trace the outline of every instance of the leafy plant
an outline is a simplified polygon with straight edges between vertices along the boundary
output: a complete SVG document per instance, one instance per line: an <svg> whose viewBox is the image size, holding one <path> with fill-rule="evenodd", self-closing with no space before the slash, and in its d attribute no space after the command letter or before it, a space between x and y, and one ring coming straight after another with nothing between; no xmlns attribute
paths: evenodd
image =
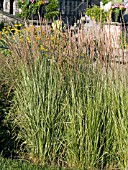
<svg viewBox="0 0 128 170"><path fill-rule="evenodd" d="M111 1L109 0L102 0L103 5L107 4L107 3Z"/></svg>
<svg viewBox="0 0 128 170"><path fill-rule="evenodd" d="M110 11L106 12L102 9L99 7L95 5L91 8L87 8L85 12L85 14L91 17L91 19L96 21L97 22L105 22L109 19Z"/></svg>
<svg viewBox="0 0 128 170"><path fill-rule="evenodd" d="M123 14L124 12L127 8L125 5L115 4L111 7L112 9L112 14L114 22L124 22L123 19Z"/></svg>
<svg viewBox="0 0 128 170"><path fill-rule="evenodd" d="M18 0L18 6L21 10L21 13L19 14L18 15L23 18L26 19L28 19L32 16L30 15L37 14L39 13L40 6L46 2L43 0L29 0L21 1L23 0Z"/></svg>
<svg viewBox="0 0 128 170"><path fill-rule="evenodd" d="M47 1L43 0L29 0L21 1L23 0L18 0L18 7L21 8L21 13L19 14L18 15L25 19L29 19L31 16L31 15L35 14L39 15L39 11L41 6L44 5L45 11L46 9L45 18L50 19L51 19L58 15L60 13L57 11L58 5L58 0L51 0Z"/></svg>
<svg viewBox="0 0 128 170"><path fill-rule="evenodd" d="M59 13L57 9L58 7L58 0L49 0L49 2L47 6L46 5L46 9L45 18L50 19L52 19L58 16Z"/></svg>

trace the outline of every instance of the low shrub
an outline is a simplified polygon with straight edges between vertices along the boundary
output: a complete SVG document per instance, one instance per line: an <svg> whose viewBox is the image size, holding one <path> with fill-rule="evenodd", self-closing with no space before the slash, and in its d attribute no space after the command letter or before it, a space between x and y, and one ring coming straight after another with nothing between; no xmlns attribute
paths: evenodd
<svg viewBox="0 0 128 170"><path fill-rule="evenodd" d="M91 8L87 8L85 12L85 13L88 17L89 15L91 19L96 21L97 22L107 22L110 18L110 11L105 12L104 10L99 7L95 5Z"/></svg>

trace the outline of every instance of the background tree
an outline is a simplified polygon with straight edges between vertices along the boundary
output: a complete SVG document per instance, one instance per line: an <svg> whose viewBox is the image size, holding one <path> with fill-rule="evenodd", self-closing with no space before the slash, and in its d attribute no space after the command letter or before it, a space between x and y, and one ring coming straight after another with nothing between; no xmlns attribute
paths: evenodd
<svg viewBox="0 0 128 170"><path fill-rule="evenodd" d="M24 19L28 19L34 14L39 14L39 11L41 6L46 4L45 10L46 12L46 14L44 15L46 19L50 19L53 18L59 14L58 10L57 12L58 4L58 0L18 0L18 6L21 10L21 13L18 15Z"/></svg>
<svg viewBox="0 0 128 170"><path fill-rule="evenodd" d="M52 19L56 17L56 15L57 17L59 13L57 9L58 9L58 0L49 0L49 2L47 6L46 5L46 9L45 18L48 19Z"/></svg>

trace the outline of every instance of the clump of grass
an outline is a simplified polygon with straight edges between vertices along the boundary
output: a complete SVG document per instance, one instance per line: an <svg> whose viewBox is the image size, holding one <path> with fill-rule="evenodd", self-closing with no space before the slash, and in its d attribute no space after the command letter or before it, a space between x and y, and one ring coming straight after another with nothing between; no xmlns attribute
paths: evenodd
<svg viewBox="0 0 128 170"><path fill-rule="evenodd" d="M109 60L114 56L112 47L109 40L105 42L106 38L101 27L98 31L103 33L95 36L95 41L92 33L85 34L84 30L78 30L78 36L71 34L70 30L64 33L53 30L47 25L36 28L33 26L23 30L16 35L5 36L4 39L8 46L11 53L9 62L13 63L11 71L17 70L17 77L15 77L15 83L14 90L15 96L14 100L15 104L9 116L13 121L14 129L18 128L17 140L22 140L23 142L20 146L20 154L27 159L39 164L65 167L83 169L102 169L111 167L120 169L127 168L127 147L128 138L127 131L128 124L127 120L128 116L128 93L127 85L128 79L121 74L120 69L114 71ZM95 57L98 62L93 62Z"/></svg>

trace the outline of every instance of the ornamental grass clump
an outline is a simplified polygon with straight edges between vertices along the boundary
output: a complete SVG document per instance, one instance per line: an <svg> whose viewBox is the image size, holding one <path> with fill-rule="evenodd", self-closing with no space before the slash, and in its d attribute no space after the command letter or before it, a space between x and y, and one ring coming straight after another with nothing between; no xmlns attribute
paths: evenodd
<svg viewBox="0 0 128 170"><path fill-rule="evenodd" d="M5 35L4 40L10 51L10 56L8 66L12 63L10 71L16 71L17 75L14 79L14 85L13 87L15 96L13 100L14 103L7 120L13 120L14 131L17 136L16 140L20 142L20 147L19 154L24 158L34 163L57 167L62 167L76 169L103 169L108 168L127 169L128 147L127 141L128 141L128 90L127 86L128 80L126 73L127 67L125 70L118 64L110 62L114 54L114 47L110 45L109 38L106 42L104 29L96 30L101 33L95 36L91 33L85 34L85 30L78 30L77 36L69 30L64 32L53 30L47 25L38 27L31 26L20 31L20 33L12 36L12 37Z"/></svg>

